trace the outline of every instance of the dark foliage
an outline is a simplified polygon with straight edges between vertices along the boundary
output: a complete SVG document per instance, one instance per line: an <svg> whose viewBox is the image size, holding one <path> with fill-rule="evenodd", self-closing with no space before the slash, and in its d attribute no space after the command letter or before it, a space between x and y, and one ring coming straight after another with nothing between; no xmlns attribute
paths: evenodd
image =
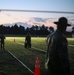
<svg viewBox="0 0 74 75"><path fill-rule="evenodd" d="M0 35L1 33L6 34L22 34L20 35L25 34L27 34L29 32L33 35L48 35L50 33L49 28L44 25L40 26L35 25L34 27L34 25L30 28L26 27L28 28L24 29L26 28L20 25L19 27L16 23L15 25L10 27L11 26L6 26L0 25ZM53 29L54 29L54 28L53 27Z"/></svg>
<svg viewBox="0 0 74 75"><path fill-rule="evenodd" d="M28 28L29 27L25 28L25 27L20 25L19 27L16 23L15 25L10 27L11 26L6 26L0 25L0 34L4 33L2 34L8 34L21 35L26 35L29 31L30 33L31 34L35 36L43 35L47 35L53 32L54 32L54 28L52 27L48 27L44 25L40 26L36 25L32 25L32 27ZM73 26L72 31L72 33L69 33L68 32L66 33L67 35L70 34L69 36L72 36L72 34L73 32L74 34L74 28Z"/></svg>

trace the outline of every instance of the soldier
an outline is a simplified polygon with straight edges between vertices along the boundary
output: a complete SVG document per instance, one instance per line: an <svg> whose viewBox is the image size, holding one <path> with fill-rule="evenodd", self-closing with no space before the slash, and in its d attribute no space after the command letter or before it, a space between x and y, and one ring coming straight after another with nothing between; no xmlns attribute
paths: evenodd
<svg viewBox="0 0 74 75"><path fill-rule="evenodd" d="M5 45L4 47L5 42L4 41L5 37L2 33L0 37L1 41L1 49L5 49Z"/></svg>
<svg viewBox="0 0 74 75"><path fill-rule="evenodd" d="M48 43L47 54L47 62L46 60L47 68L46 66L47 70L47 75L71 75L70 71L70 67L68 55L68 42L64 34L66 30L67 26L71 26L71 25L67 23L67 19L65 17L61 17L61 19L60 17L58 22L55 22L53 23L57 25L57 30L53 33L50 35L50 39Z"/></svg>
<svg viewBox="0 0 74 75"><path fill-rule="evenodd" d="M27 35L25 39L25 48L31 48L31 37L29 33L27 33Z"/></svg>

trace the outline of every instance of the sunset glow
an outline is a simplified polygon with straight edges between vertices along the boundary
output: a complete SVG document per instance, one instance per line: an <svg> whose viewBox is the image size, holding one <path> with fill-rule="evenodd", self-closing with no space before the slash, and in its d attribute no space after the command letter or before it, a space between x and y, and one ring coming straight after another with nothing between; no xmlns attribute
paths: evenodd
<svg viewBox="0 0 74 75"><path fill-rule="evenodd" d="M62 13L49 13L35 12L22 12L16 11L18 12L14 11L16 12L12 11L0 11L0 25L3 24L3 25L7 25L11 26L13 24L18 23L23 24L24 28L26 24L27 28L29 26L36 25L40 26L44 24L44 25L49 27L51 26L55 28L56 30L56 25L52 22L57 21L59 21L57 20L61 17L66 17L68 19L68 23L72 25L73 27L74 25L74 14ZM53 11L68 12L74 12L74 7L73 9L74 5L74 0L35 0L37 1L33 0L0 0L0 10L3 9L19 10L34 10L38 11L36 10L43 11ZM68 28L69 30L72 28Z"/></svg>

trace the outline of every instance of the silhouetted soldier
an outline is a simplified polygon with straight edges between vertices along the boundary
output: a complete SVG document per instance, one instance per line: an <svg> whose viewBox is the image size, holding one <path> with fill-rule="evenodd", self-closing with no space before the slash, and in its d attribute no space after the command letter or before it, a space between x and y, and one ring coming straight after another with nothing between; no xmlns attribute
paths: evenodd
<svg viewBox="0 0 74 75"><path fill-rule="evenodd" d="M0 36L1 42L1 49L5 49L5 45L4 47L5 42L4 41L5 37L2 33Z"/></svg>
<svg viewBox="0 0 74 75"><path fill-rule="evenodd" d="M27 33L27 35L25 39L25 48L31 48L31 37L29 33Z"/></svg>
<svg viewBox="0 0 74 75"><path fill-rule="evenodd" d="M61 17L61 19L60 17L58 22L54 22L57 26L57 30L53 33L50 35L50 38L48 44L47 55L47 59L48 63L46 63L47 65L46 69L47 67L48 69L47 68L48 72L47 75L71 75L70 72L70 67L68 55L68 42L64 34L66 30L67 26L71 26L71 25L67 23L67 19L65 17Z"/></svg>

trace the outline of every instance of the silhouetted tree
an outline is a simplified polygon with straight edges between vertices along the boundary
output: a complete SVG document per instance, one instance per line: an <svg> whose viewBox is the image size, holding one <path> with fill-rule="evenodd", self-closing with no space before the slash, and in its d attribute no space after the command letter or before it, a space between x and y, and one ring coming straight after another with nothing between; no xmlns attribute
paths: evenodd
<svg viewBox="0 0 74 75"><path fill-rule="evenodd" d="M54 32L54 28L50 26L49 29L50 33Z"/></svg>
<svg viewBox="0 0 74 75"><path fill-rule="evenodd" d="M25 34L25 28L24 27L20 25L19 30L20 35L21 34Z"/></svg>
<svg viewBox="0 0 74 75"><path fill-rule="evenodd" d="M35 25L31 25L33 26L29 28L28 26L25 30L25 27L20 25L19 27L17 24L14 24L14 25L10 27L11 26L6 26L0 25L0 35L1 33L8 34L24 34L24 35L28 33L29 32L33 35L47 35L51 33L49 32L54 32L54 28L52 27L48 27L43 24L42 26ZM74 33L74 26L72 29L72 33Z"/></svg>

